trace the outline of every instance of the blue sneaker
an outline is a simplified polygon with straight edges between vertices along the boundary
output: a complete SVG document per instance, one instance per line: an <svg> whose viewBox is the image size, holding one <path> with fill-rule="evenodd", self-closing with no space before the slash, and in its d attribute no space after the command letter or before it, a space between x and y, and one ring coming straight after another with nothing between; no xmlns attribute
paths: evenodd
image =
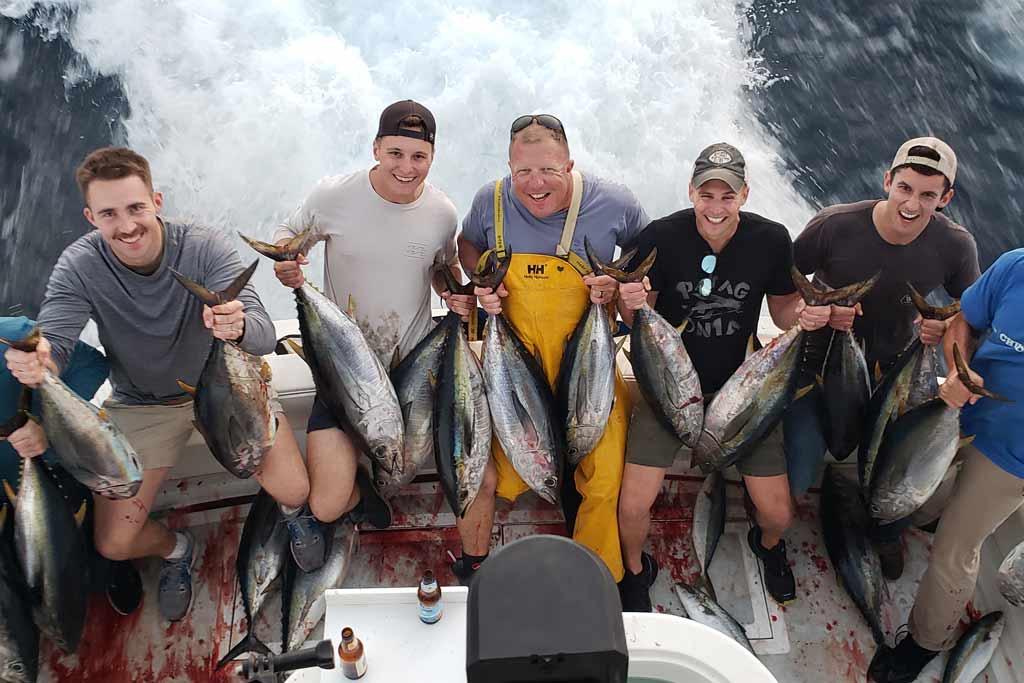
<svg viewBox="0 0 1024 683"><path fill-rule="evenodd" d="M165 559L159 575L158 594L158 605L160 614L167 620L173 622L179 621L187 614L191 607L193 596L191 575L194 564L194 539L191 533L186 530L181 532L188 538L188 546L183 557L172 560Z"/></svg>
<svg viewBox="0 0 1024 683"><path fill-rule="evenodd" d="M293 558L297 567L304 572L312 572L323 566L326 556L326 547L322 525L309 513L307 508L291 517L284 517L290 539L290 547Z"/></svg>

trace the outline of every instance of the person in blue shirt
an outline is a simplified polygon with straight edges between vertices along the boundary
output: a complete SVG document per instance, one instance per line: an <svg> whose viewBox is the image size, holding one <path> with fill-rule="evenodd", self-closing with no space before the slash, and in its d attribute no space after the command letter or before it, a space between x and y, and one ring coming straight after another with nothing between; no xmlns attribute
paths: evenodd
<svg viewBox="0 0 1024 683"><path fill-rule="evenodd" d="M980 564L980 551L985 540L1024 503L1024 247L1003 254L961 297L961 313L953 320L942 342L948 366L954 368L953 347L956 343L968 364L973 382L1011 400L1005 403L971 393L954 372L941 386L940 396L950 407L961 408L961 434L975 439L960 451L964 466L958 477L956 490L944 511L935 535L930 565L921 582L909 622L909 634L895 648L881 647L869 667L869 677L878 683L907 683L916 679L919 672L940 651L953 647L959 634L959 623L974 592Z"/></svg>
<svg viewBox="0 0 1024 683"><path fill-rule="evenodd" d="M61 487L73 512L79 510L83 502L87 503L87 513L83 525L93 563L92 585L106 592L111 605L119 614L126 615L134 611L141 601L141 581L135 567L129 562L110 562L100 557L93 548L91 527L92 519L92 496L87 488L75 480L61 467L59 456L50 449L43 427L31 419L5 438L0 437L0 481L5 481L16 494L19 487L21 470L21 458L41 456L48 470ZM84 342L78 342L61 379L74 391L84 398L90 399L107 378L109 368L106 356ZM8 420L17 412L23 386L12 376L5 363L0 365L0 423ZM35 326L35 322L25 317L0 317L0 337L12 340L20 340L28 336ZM0 493L0 505L10 505L9 515L14 506L5 493ZM39 415L38 397L34 402L33 415ZM6 345L0 344L0 352L6 349Z"/></svg>

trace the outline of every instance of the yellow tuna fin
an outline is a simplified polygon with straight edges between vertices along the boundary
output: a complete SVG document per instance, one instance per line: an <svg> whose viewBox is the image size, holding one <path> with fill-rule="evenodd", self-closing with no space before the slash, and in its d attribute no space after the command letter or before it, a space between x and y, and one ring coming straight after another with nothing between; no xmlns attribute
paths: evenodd
<svg viewBox="0 0 1024 683"><path fill-rule="evenodd" d="M260 375L263 380L269 382L272 378L272 371L269 365L266 361L263 361L260 368Z"/></svg>
<svg viewBox="0 0 1024 683"><path fill-rule="evenodd" d="M179 380L178 379L177 383L181 389L190 395L194 397L196 394L196 388Z"/></svg>
<svg viewBox="0 0 1024 683"><path fill-rule="evenodd" d="M8 506L6 504L1 506L0 507L0 533L2 533L6 526L7 510Z"/></svg>
<svg viewBox="0 0 1024 683"><path fill-rule="evenodd" d="M823 387L824 385L824 380L822 375L820 374L816 374L815 377L816 381L818 385Z"/></svg>
<svg viewBox="0 0 1024 683"><path fill-rule="evenodd" d="M880 380L882 376L881 365L880 367L880 362L876 361L874 372L874 377L876 385Z"/></svg>
<svg viewBox="0 0 1024 683"><path fill-rule="evenodd" d="M351 317L355 318L356 308L356 304L353 296L350 294L348 298L346 313Z"/></svg>
<svg viewBox="0 0 1024 683"><path fill-rule="evenodd" d="M17 505L17 495L9 483L5 478L2 483L4 491L8 499L12 505Z"/></svg>
<svg viewBox="0 0 1024 683"><path fill-rule="evenodd" d="M100 408L97 413L99 418L104 421L109 422L110 420L109 415L105 408Z"/></svg>
<svg viewBox="0 0 1024 683"><path fill-rule="evenodd" d="M83 500L78 510L74 514L74 518L78 527L81 528L83 524L86 515L87 509L87 501Z"/></svg>
<svg viewBox="0 0 1024 683"><path fill-rule="evenodd" d="M797 390L794 397L794 401L804 397L811 391L816 387L813 383Z"/></svg>
<svg viewBox="0 0 1024 683"><path fill-rule="evenodd" d="M285 339L286 342L295 354L299 356L302 360L308 362L305 356L303 348L292 339Z"/></svg>
<svg viewBox="0 0 1024 683"><path fill-rule="evenodd" d="M958 450L966 446L971 444L975 439L975 435L972 435L961 438L958 443Z"/></svg>
<svg viewBox="0 0 1024 683"><path fill-rule="evenodd" d="M400 347L396 346L393 352L390 364L389 370L393 370L401 363L401 358Z"/></svg>

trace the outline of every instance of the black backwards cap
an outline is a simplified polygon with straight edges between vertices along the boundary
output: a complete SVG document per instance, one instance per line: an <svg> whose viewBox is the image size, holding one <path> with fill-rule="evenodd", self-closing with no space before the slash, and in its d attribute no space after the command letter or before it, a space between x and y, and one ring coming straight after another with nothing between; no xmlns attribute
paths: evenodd
<svg viewBox="0 0 1024 683"><path fill-rule="evenodd" d="M423 105L412 100L403 100L390 105L382 111L376 138L392 135L424 140L433 145L435 140L436 126L432 113ZM419 130L400 127L400 123L409 116L417 116L422 119L425 130Z"/></svg>

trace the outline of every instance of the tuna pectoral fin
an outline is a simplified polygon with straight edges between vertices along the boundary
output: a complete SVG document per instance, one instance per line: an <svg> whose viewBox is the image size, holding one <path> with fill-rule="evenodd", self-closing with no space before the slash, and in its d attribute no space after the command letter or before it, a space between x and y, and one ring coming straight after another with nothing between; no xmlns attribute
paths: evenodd
<svg viewBox="0 0 1024 683"><path fill-rule="evenodd" d="M2 481L4 491L8 499L12 505L17 506L17 495L6 479Z"/></svg>
<svg viewBox="0 0 1024 683"><path fill-rule="evenodd" d="M74 514L74 519L77 527L81 528L84 522L85 517L87 512L87 501L83 500L78 510Z"/></svg>
<svg viewBox="0 0 1024 683"><path fill-rule="evenodd" d="M620 352L624 351L624 347L626 343L629 338L629 334L625 334L615 345L615 355L612 357L616 357Z"/></svg>
<svg viewBox="0 0 1024 683"><path fill-rule="evenodd" d="M250 652L258 652L262 654L268 655L272 654L269 648L264 644L250 631L242 640L229 650L227 654L218 661L216 667L218 670L224 667L228 663L239 658L242 654ZM254 625L250 622L247 628L252 629Z"/></svg>
<svg viewBox="0 0 1024 683"><path fill-rule="evenodd" d="M517 417L519 423L523 429L525 441L529 444L535 444L540 440L539 432L536 425L529 412L519 399L517 394L513 391L512 396L512 401Z"/></svg>
<svg viewBox="0 0 1024 683"><path fill-rule="evenodd" d="M179 387L188 394L194 397L196 396L196 388L179 380L176 381Z"/></svg>
<svg viewBox="0 0 1024 683"><path fill-rule="evenodd" d="M286 339L285 341L295 354L299 356L303 361L308 363L303 348L292 339Z"/></svg>
<svg viewBox="0 0 1024 683"><path fill-rule="evenodd" d="M756 403L752 401L735 417L723 428L721 443L725 443L733 439L746 425L754 414L756 407Z"/></svg>
<svg viewBox="0 0 1024 683"><path fill-rule="evenodd" d="M798 400L806 395L815 388L815 384L811 384L797 390L794 396L794 401Z"/></svg>

